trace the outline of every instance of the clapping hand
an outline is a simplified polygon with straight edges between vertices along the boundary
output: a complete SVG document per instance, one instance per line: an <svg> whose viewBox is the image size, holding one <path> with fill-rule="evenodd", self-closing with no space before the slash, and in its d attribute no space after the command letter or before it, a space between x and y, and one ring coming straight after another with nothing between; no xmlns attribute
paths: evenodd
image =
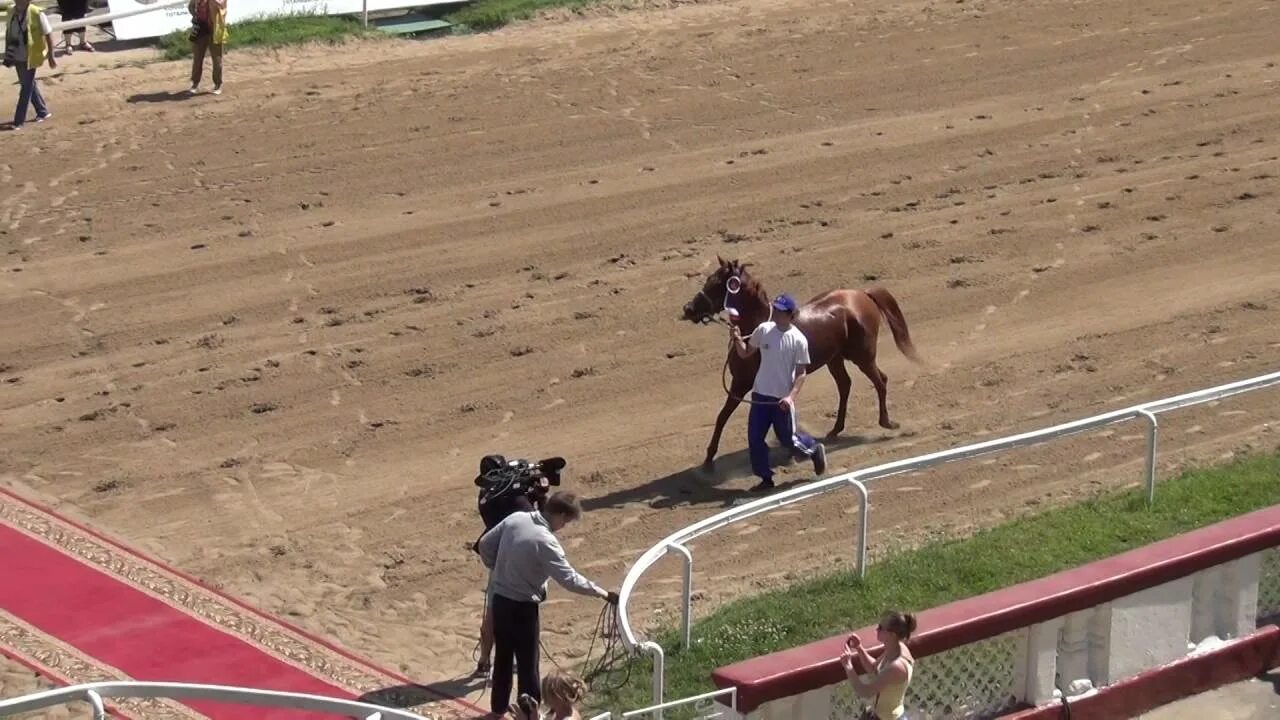
<svg viewBox="0 0 1280 720"><path fill-rule="evenodd" d="M847 640L841 655L841 663L846 672L854 672L854 660L861 649L861 638L857 635L853 633Z"/></svg>

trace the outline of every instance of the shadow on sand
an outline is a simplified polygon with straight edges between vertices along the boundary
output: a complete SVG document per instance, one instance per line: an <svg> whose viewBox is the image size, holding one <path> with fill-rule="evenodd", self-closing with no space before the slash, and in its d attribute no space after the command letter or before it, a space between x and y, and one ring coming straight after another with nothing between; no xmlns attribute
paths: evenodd
<svg viewBox="0 0 1280 720"><path fill-rule="evenodd" d="M151 103L176 102L189 100L196 96L185 91L171 92L141 93L132 95L127 98L127 103Z"/></svg>
<svg viewBox="0 0 1280 720"><path fill-rule="evenodd" d="M365 693L356 699L357 701L389 708L408 709L430 704L450 701L468 703L467 696L484 688L485 678L478 676L443 681L427 684L409 684L393 686ZM479 712L474 717L485 717L487 712Z"/></svg>
<svg viewBox="0 0 1280 720"><path fill-rule="evenodd" d="M716 457L714 468L707 468L700 464L654 480L641 486L621 490L597 497L582 499L583 508L589 511L604 508L617 508L628 504L643 502L654 508L668 508L683 505L717 504L724 508L766 496L762 493L752 493L746 487L736 488L722 487L727 482L740 479L750 480L750 485L756 484L751 472L748 452L746 448ZM885 442L897 438L889 435L873 436L848 435L823 442L829 454L836 450ZM795 463L807 467L808 461L804 459L792 459L784 448L770 447L771 466L777 467ZM777 483L778 489L784 489L813 481L813 477L809 476Z"/></svg>

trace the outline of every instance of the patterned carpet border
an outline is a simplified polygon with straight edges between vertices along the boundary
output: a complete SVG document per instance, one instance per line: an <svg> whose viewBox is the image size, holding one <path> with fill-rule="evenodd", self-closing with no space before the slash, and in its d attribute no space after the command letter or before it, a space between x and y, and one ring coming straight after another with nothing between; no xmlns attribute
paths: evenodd
<svg viewBox="0 0 1280 720"><path fill-rule="evenodd" d="M133 679L120 670L100 662L0 609L0 652L43 676L66 685L93 682L116 681ZM176 700L143 698L114 698L109 703L118 717L146 720L205 720L205 716Z"/></svg>
<svg viewBox="0 0 1280 720"><path fill-rule="evenodd" d="M333 644L205 585L199 580L124 545L5 488L0 488L0 521L124 582L268 653L274 657L343 688L357 696L393 686L414 685L407 677L381 668ZM420 688L441 700L422 714L452 718L474 717L485 712L468 702L427 688ZM146 712L140 718L163 717Z"/></svg>

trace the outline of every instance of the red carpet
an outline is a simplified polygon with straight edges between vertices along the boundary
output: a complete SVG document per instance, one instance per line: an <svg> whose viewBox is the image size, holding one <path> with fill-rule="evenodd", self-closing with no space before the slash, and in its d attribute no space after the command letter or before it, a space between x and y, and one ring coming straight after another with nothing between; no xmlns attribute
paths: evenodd
<svg viewBox="0 0 1280 720"><path fill-rule="evenodd" d="M207 587L201 583L33 503L0 488L0 558L4 558L0 587L0 651L57 681L66 683L127 679L233 685L355 699L364 693L412 683L404 676L383 669ZM141 720L202 717L220 720L289 720L333 716L222 703L116 700L116 714ZM470 718L484 713L470 704L441 696L441 701L414 710L427 717Z"/></svg>

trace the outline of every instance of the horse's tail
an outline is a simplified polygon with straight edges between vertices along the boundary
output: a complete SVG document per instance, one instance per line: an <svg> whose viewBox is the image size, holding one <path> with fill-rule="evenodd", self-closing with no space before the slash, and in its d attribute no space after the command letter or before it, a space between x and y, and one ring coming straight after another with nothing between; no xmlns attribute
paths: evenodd
<svg viewBox="0 0 1280 720"><path fill-rule="evenodd" d="M867 295L872 299L886 319L891 330L896 346L907 358L917 363L923 362L918 353L912 341L908 325L904 315L896 299L886 288L877 286L866 290Z"/></svg>

